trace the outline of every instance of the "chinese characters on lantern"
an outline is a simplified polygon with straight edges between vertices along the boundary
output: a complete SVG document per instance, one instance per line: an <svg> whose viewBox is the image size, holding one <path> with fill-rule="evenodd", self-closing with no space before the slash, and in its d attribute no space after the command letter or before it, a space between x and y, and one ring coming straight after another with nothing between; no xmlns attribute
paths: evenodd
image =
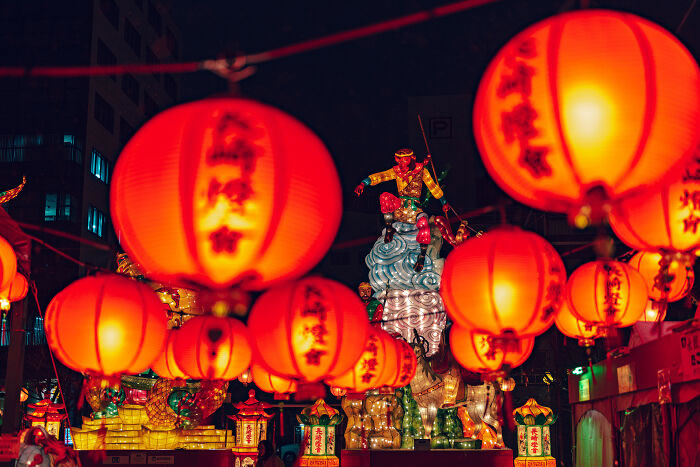
<svg viewBox="0 0 700 467"><path fill-rule="evenodd" d="M696 157L695 162L687 168L682 178L682 185L688 185L689 189L683 188L683 193L680 198L681 208L687 208L689 212L687 217L683 219L683 231L686 233L692 231L693 235L697 233L698 224L700 223L700 216L696 216L696 212L700 210L700 190L694 189L700 179L700 158Z"/></svg>
<svg viewBox="0 0 700 467"><path fill-rule="evenodd" d="M538 178L551 175L552 169L546 159L549 148L530 144L530 140L537 136L538 131L535 127L534 123L538 115L530 101L530 97L532 89L532 78L535 73L535 68L527 64L527 60L535 57L537 53L534 39L528 39L521 42L515 50L515 56L510 56L506 63L511 72L502 75L497 91L497 97L504 99L513 94L518 94L521 100L510 111L501 113L501 127L507 144L517 141L520 146L520 154L519 161L520 165L527 169L533 177Z"/></svg>
<svg viewBox="0 0 700 467"><path fill-rule="evenodd" d="M378 338L376 334L370 334L368 340L366 351L369 354L363 360L361 368L361 379L363 383L369 383L374 378L378 362L377 358L378 352L377 342Z"/></svg>
<svg viewBox="0 0 700 467"><path fill-rule="evenodd" d="M529 431L529 439L530 443L529 450L531 456L537 456L541 455L542 448L541 445L541 439L540 432L541 428L537 426L528 427Z"/></svg>
<svg viewBox="0 0 700 467"><path fill-rule="evenodd" d="M611 264L605 264L603 268L606 276L604 302L606 315L612 317L619 311L619 307L621 284L620 278L621 272Z"/></svg>
<svg viewBox="0 0 700 467"><path fill-rule="evenodd" d="M328 310L327 300L322 291L318 288L312 285L306 285L304 291L304 301L301 314L302 318L306 318L306 324L304 328L304 334L306 338L311 340L311 348L304 354L307 364L316 366L320 365L320 358L328 352L324 348L327 344L325 337L328 333L326 325Z"/></svg>

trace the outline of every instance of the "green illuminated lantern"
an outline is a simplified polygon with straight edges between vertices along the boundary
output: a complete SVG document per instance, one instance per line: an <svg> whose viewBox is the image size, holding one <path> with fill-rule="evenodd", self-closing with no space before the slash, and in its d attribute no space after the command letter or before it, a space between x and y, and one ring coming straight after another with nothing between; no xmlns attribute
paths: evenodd
<svg viewBox="0 0 700 467"><path fill-rule="evenodd" d="M539 405L534 398L530 398L524 405L514 410L513 414L518 427L518 456L514 461L514 467L556 467L556 460L551 455L551 439L549 426L555 422L556 418L550 408Z"/></svg>
<svg viewBox="0 0 700 467"><path fill-rule="evenodd" d="M338 467L339 461L335 454L335 426L341 423L343 416L338 411L327 405L323 399L318 399L313 406L305 408L297 418L298 422L304 426L304 454L300 459L299 466Z"/></svg>

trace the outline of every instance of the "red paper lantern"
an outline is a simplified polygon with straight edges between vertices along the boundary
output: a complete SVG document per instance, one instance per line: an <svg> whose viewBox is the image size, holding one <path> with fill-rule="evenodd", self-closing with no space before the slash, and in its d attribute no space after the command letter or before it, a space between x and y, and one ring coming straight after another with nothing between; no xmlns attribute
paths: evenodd
<svg viewBox="0 0 700 467"><path fill-rule="evenodd" d="M196 316L187 321L177 332L174 342L174 357L178 367L190 378L205 380L232 380L241 374L250 364L252 353L248 331L243 323L234 318L207 316Z"/></svg>
<svg viewBox="0 0 700 467"><path fill-rule="evenodd" d="M461 366L471 371L481 373L489 373L498 371L506 367L514 368L525 362L532 352L534 345L534 337L522 339L516 342L503 342L496 336L478 332L474 330L456 325L453 325L450 332L450 347L454 356ZM511 339L503 339L503 341L508 341Z"/></svg>
<svg viewBox="0 0 700 467"><path fill-rule="evenodd" d="M384 385L393 388L400 388L408 385L415 375L417 368L417 359L415 353L410 345L405 341L401 339L394 339L394 343L397 347L397 355L398 361L396 366L397 370L393 378L389 379Z"/></svg>
<svg viewBox="0 0 700 467"><path fill-rule="evenodd" d="M476 238L472 238L456 248L447 257L443 271L440 292L449 315L459 325L494 335L510 333L520 336L533 336L544 332L553 322L561 301L566 279L566 273L560 257L551 245L538 235L512 227L501 227Z"/></svg>
<svg viewBox="0 0 700 467"><path fill-rule="evenodd" d="M151 365L151 369L160 377L171 379L186 379L187 375L178 367L174 354L174 349L175 339L179 331L174 329L168 332L166 343L163 350Z"/></svg>
<svg viewBox="0 0 700 467"><path fill-rule="evenodd" d="M375 327L370 327L364 350L352 368L340 376L324 381L330 386L344 388L357 393L361 393L384 386L395 381L399 370L399 348L395 340L385 331Z"/></svg>
<svg viewBox="0 0 700 467"><path fill-rule="evenodd" d="M667 302L671 302L679 300L686 296L693 287L694 279L694 272L691 266L684 262L673 260L669 262L667 269L666 274L670 280L666 282L661 274L661 263L664 257L659 253L648 251L640 251L634 255L628 264L634 269L641 274L647 286L649 298L656 301L662 300Z"/></svg>
<svg viewBox="0 0 700 467"><path fill-rule="evenodd" d="M332 280L316 277L311 277L284 284L268 290L257 300L250 313L248 321L249 329L255 337L254 344L261 362L276 374L302 382L314 382L339 376L354 366L364 349L368 333L368 326L364 305L352 290Z"/></svg>
<svg viewBox="0 0 700 467"><path fill-rule="evenodd" d="M265 392L277 394L285 394L297 392L297 384L295 381L281 377L270 372L261 365L254 363L251 366L252 378L258 388Z"/></svg>
<svg viewBox="0 0 700 467"><path fill-rule="evenodd" d="M251 371L249 367L242 373L237 377L238 381L245 385L246 386L251 383L253 382L253 376Z"/></svg>
<svg viewBox="0 0 700 467"><path fill-rule="evenodd" d="M146 369L162 351L166 341L167 320L160 301L150 287L138 281L111 274L82 278L74 282L55 296L49 304L45 317L46 337L49 345L61 362L77 371L95 373L108 376L126 373L136 374Z"/></svg>
<svg viewBox="0 0 700 467"><path fill-rule="evenodd" d="M590 347L595 344L594 339L599 337L598 330L596 325L579 320L570 310L568 304L564 301L555 320L555 324L559 331L566 336L577 339L578 345L582 347Z"/></svg>
<svg viewBox="0 0 700 467"><path fill-rule="evenodd" d="M694 58L673 35L659 26L632 14L602 10L587 10L562 14L541 21L523 31L506 44L491 62L479 86L474 111L474 131L483 160L491 176L512 197L532 207L600 220L609 208L608 202L629 196L680 172L698 143L700 120L700 74Z"/></svg>
<svg viewBox="0 0 700 467"><path fill-rule="evenodd" d="M698 152L694 161L688 166L683 174L672 182L647 193L627 199L615 206L610 215L610 223L617 236L626 244L635 249L682 253L689 257L700 245L700 230L698 226L700 219L700 152Z"/></svg>
<svg viewBox="0 0 700 467"><path fill-rule="evenodd" d="M331 394L337 398L340 398L347 394L347 390L342 388L336 387L331 387L330 390Z"/></svg>
<svg viewBox="0 0 700 467"><path fill-rule="evenodd" d="M17 272L7 288L1 291L0 292L0 309L6 310L10 310L10 303L22 300L26 297L28 290L28 283L26 278L21 273Z"/></svg>
<svg viewBox="0 0 700 467"><path fill-rule="evenodd" d="M325 253L335 237L342 210L340 184L331 157L321 141L304 125L277 109L250 100L227 98L213 98L177 106L154 117L137 132L122 151L115 168L111 191L111 212L120 241L131 257L142 266L146 274L167 283L197 283L223 289L243 280L247 288L260 289L280 280L298 277L312 268Z"/></svg>
<svg viewBox="0 0 700 467"><path fill-rule="evenodd" d="M600 326L601 333L607 333L605 328L614 327L623 327L631 325L638 320L644 311L648 299L647 288L642 276L627 264L610 260L598 260L584 264L573 272L567 285L567 296L568 304L574 316L583 321Z"/></svg>
<svg viewBox="0 0 700 467"><path fill-rule="evenodd" d="M10 284L15 276L17 271L17 259L14 250L9 242L2 237L0 237L0 290L6 289Z"/></svg>

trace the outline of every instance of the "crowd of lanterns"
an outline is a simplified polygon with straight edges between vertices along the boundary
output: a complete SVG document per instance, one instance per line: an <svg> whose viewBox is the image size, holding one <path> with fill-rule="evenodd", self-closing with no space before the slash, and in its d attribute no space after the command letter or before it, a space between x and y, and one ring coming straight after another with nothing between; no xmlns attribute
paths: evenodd
<svg viewBox="0 0 700 467"><path fill-rule="evenodd" d="M64 364L78 371L99 376L134 374L150 367L165 378L254 381L261 389L279 394L295 393L302 385L325 382L338 394L407 385L416 371L416 357L408 343L369 325L363 304L352 290L331 279L303 276L322 258L335 236L342 212L340 183L330 155L318 137L291 116L261 103L235 98L213 98L174 107L154 117L136 133L120 155L111 184L111 213L122 246L149 279L198 290L210 305L204 315L191 318L178 329L170 329L154 289L134 279L106 274L80 279L54 297L46 313L46 334L50 347ZM554 324L585 347L615 327L630 326L646 316L650 301L657 311L688 293L693 281L692 263L700 237L700 172L696 161L700 124L700 71L688 51L667 31L631 14L596 10L559 15L531 26L506 44L491 63L480 84L474 110L474 130L484 163L496 182L514 198L534 208L567 213L578 227L608 220L623 243L641 251L627 264L607 257L582 265L568 277L560 255L544 238L516 227L502 226L457 246L446 259L440 292L451 320L450 349L461 366L508 385L505 370L522 364L532 352L535 337ZM27 281L17 271L13 248L0 238L0 303L21 299L27 292ZM232 299L231 290L264 291L249 311L246 324L232 314L240 303Z"/></svg>

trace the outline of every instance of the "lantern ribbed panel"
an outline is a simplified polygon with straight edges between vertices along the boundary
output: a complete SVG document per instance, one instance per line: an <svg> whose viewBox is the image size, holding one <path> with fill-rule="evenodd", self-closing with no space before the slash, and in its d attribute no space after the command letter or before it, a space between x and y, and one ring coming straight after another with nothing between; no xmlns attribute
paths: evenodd
<svg viewBox="0 0 700 467"><path fill-rule="evenodd" d="M610 215L610 224L619 239L632 248L643 250L662 250L674 252L692 252L700 246L700 231L697 227L700 222L700 180L698 176L700 172L700 152L698 152L695 159L677 179L650 192L629 198L615 206Z"/></svg>
<svg viewBox="0 0 700 467"><path fill-rule="evenodd" d="M0 290L0 298L5 298L11 302L19 301L25 298L28 292L28 283L26 277L20 273L18 271L10 283L4 290Z"/></svg>
<svg viewBox="0 0 700 467"><path fill-rule="evenodd" d="M565 270L560 257L551 245L538 235L512 227L500 227L479 237L471 239L454 249L447 257L443 271L440 292L449 315L459 325L498 335L510 330L520 336L538 335L551 326L561 301L566 279Z"/></svg>
<svg viewBox="0 0 700 467"><path fill-rule="evenodd" d="M249 314L248 325L251 332L255 337L254 342L258 357L257 363L262 364L275 374L302 382L314 382L338 376L351 368L360 357L367 339L368 327L365 309L357 294L343 285L331 280L317 277L312 277L295 281L272 288L259 297Z"/></svg>
<svg viewBox="0 0 700 467"><path fill-rule="evenodd" d="M386 385L396 379L399 369L399 349L392 337L387 332L375 327L370 327L364 349L360 357L350 370L335 378L324 381L330 386L338 387L360 393Z"/></svg>
<svg viewBox="0 0 700 467"><path fill-rule="evenodd" d="M167 320L161 303L151 288L140 282L115 275L99 275L95 277L87 277L74 282L54 297L48 306L45 317L46 337L49 345L61 362L77 371L111 375L126 373L138 373L146 369L162 351L166 340Z"/></svg>
<svg viewBox="0 0 700 467"><path fill-rule="evenodd" d="M117 161L111 185L111 210L116 232L129 255L143 267L147 275L171 283L200 283L206 286L224 288L244 279L248 288L265 288L273 282L300 276L312 268L325 253L335 237L342 210L340 184L331 157L321 141L304 125L277 109L250 100L227 98L213 98L172 107L150 120L130 140Z"/></svg>
<svg viewBox="0 0 700 467"><path fill-rule="evenodd" d="M631 195L679 174L691 157L698 142L700 121L700 77L697 64L686 48L670 33L659 26L632 14L602 10L587 10L557 15L539 22L517 35L500 50L484 74L476 98L473 121L475 136L486 167L496 182L513 198L535 208L551 211L574 213L586 202L587 191L594 186L602 186L613 201Z"/></svg>
<svg viewBox="0 0 700 467"><path fill-rule="evenodd" d="M194 317L187 321L177 332L173 345L175 361L178 367L190 378L208 380L232 380L242 373L250 364L252 355L249 334L244 324L234 318L218 317L208 315Z"/></svg>
<svg viewBox="0 0 700 467"><path fill-rule="evenodd" d="M639 319L645 309L648 298L647 288L642 276L627 264L610 260L600 260L584 264L573 272L567 285L567 300L571 311L577 318L586 322L606 326L617 326L622 327L631 325Z"/></svg>
<svg viewBox="0 0 700 467"><path fill-rule="evenodd" d="M560 310L555 320L555 324L559 331L566 336L577 339L580 343L592 345L591 341L597 337L598 337L598 331L596 325L587 323L578 319L571 311L566 301L564 301L561 306Z"/></svg>
<svg viewBox="0 0 700 467"><path fill-rule="evenodd" d="M454 356L461 366L471 371L482 373L500 370L505 364L513 368L523 364L531 354L534 347L534 337L520 339L518 344L520 348L500 347L494 343L494 336L482 333L457 325L453 325L450 332L450 347Z"/></svg>
<svg viewBox="0 0 700 467"><path fill-rule="evenodd" d="M257 387L263 391L271 393L283 394L296 392L297 386L297 382L273 374L266 370L263 366L253 363L251 366L251 372L253 381Z"/></svg>
<svg viewBox="0 0 700 467"><path fill-rule="evenodd" d="M14 250L8 241L1 237L0 238L0 290L6 289L11 283L17 271L17 259Z"/></svg>
<svg viewBox="0 0 700 467"><path fill-rule="evenodd" d="M668 302L678 301L688 295L694 284L694 272L691 266L687 266L681 262L672 260L669 264L667 274L674 277L671 281L664 284L670 289L665 294L661 287L657 287L656 280L661 268L659 263L662 259L662 254L651 251L640 251L631 258L628 264L634 269L641 274L646 284L650 299L655 300L665 300Z"/></svg>
<svg viewBox="0 0 700 467"><path fill-rule="evenodd" d="M384 385L394 388L400 388L408 385L415 375L417 368L417 359L415 353L410 345L402 339L394 339L394 342L397 347L397 355L398 361L396 374Z"/></svg>
<svg viewBox="0 0 700 467"><path fill-rule="evenodd" d="M152 364L150 368L160 377L171 379L178 379L176 378L186 379L187 376L178 366L174 356L174 343L178 330L174 329L168 332L167 340L163 350Z"/></svg>

